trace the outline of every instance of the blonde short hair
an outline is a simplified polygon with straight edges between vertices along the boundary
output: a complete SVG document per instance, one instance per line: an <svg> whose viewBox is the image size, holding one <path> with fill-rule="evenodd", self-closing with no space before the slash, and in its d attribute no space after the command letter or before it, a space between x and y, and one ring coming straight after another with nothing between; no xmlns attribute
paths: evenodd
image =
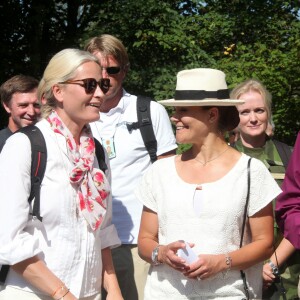
<svg viewBox="0 0 300 300"><path fill-rule="evenodd" d="M42 108L42 117L46 118L56 106L57 104L56 100L53 94L52 89L53 85L73 78L74 77L79 66L86 62L93 61L98 64L98 59L88 52L82 50L69 48L61 51L54 55L48 64L44 72L43 77L40 82L38 88L38 96L39 100L43 103Z"/></svg>
<svg viewBox="0 0 300 300"><path fill-rule="evenodd" d="M239 99L241 95L250 91L254 91L259 93L262 97L267 113L269 122L271 122L272 118L272 113L271 109L272 105L272 95L271 95L263 84L263 83L256 79L249 79L241 83L232 90L230 94L230 98L235 99Z"/></svg>
<svg viewBox="0 0 300 300"><path fill-rule="evenodd" d="M95 54L93 53L99 52L105 57L112 56L120 65L123 69L128 70L129 66L129 59L127 51L121 40L111 35L107 34L104 34L97 37L95 37L91 38L85 46L84 49L89 52Z"/></svg>

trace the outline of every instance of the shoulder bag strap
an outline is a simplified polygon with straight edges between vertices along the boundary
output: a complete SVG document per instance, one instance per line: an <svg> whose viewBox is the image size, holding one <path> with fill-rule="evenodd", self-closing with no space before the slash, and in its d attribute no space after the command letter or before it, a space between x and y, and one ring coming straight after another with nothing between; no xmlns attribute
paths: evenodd
<svg viewBox="0 0 300 300"><path fill-rule="evenodd" d="M251 182L250 171L250 167L251 159L253 158L249 158L247 166L247 192L246 201L245 205L243 218L242 229L240 244L240 248L242 247L244 235L245 227L246 223L248 206L250 194L250 186ZM249 300L250 298L248 285L247 284L245 272L242 270L240 271L243 282L246 299Z"/></svg>

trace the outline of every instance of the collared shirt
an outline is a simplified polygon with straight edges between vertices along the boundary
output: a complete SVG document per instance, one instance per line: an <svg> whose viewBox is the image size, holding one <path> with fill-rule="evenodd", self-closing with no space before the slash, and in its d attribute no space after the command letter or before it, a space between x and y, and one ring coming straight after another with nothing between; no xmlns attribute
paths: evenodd
<svg viewBox="0 0 300 300"><path fill-rule="evenodd" d="M15 134L7 140L0 156L0 189L1 193L0 202L0 264L7 264L11 265L37 255L44 261L49 269L68 286L76 297L86 297L98 293L101 289L102 277L102 266L101 249L108 247L114 247L120 244L115 228L111 223L112 207L110 197L105 218L100 229L94 232L90 229L77 207L77 189L69 183L69 173L73 166L68 157L65 137L53 131L45 119L36 124L41 130L46 140L47 152L47 162L45 174L41 187L40 210L43 221L33 220L29 214L31 208L28 203L28 198L30 191L31 150L29 139L22 133ZM31 286L20 276L10 269L6 283L11 286L29 291L40 292ZM94 164L98 167L96 158Z"/></svg>
<svg viewBox="0 0 300 300"><path fill-rule="evenodd" d="M94 136L101 142L110 141L113 147L114 157L110 159L110 163L112 172L113 215L113 222L117 228L118 234L123 244L137 244L137 240L139 229L142 210L142 205L135 196L134 191L144 173L151 165L150 157L145 146L141 135L140 130L128 130L127 124L137 122L137 114L136 105L137 97L123 91L123 96L117 106L111 109L109 112L100 114L100 120L91 124L91 128ZM164 107L155 101L151 101L151 118L155 135L157 140L157 156L161 155L177 148L176 142L168 115Z"/></svg>

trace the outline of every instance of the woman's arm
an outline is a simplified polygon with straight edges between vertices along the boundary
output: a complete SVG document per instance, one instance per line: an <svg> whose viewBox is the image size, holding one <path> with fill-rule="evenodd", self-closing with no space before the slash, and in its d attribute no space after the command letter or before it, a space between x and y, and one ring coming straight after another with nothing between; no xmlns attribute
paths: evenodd
<svg viewBox="0 0 300 300"><path fill-rule="evenodd" d="M61 280L52 273L45 264L45 263L38 258L38 256L34 256L34 257L27 259L12 266L11 267L13 270L22 276L32 285L38 289L42 292L51 296L55 299L61 299L65 294L64 300L73 300L77 299L68 289Z"/></svg>
<svg viewBox="0 0 300 300"><path fill-rule="evenodd" d="M103 286L107 292L107 300L115 300L113 299L119 300L117 299L122 300L123 298L121 292L115 272L111 254L111 249L109 248L104 248L106 249L102 249L102 253L103 273Z"/></svg>
<svg viewBox="0 0 300 300"><path fill-rule="evenodd" d="M38 253L42 252L39 246L38 237L24 230L29 224L30 227L32 221L29 217L30 208L28 201L31 186L30 182L31 158L31 147L29 139L23 133L16 133L8 139L4 148L0 156L0 163L1 167L0 174L0 188L1 192L0 203L0 258L1 256L0 264L10 265L12 269L22 276L26 280L40 291L49 295L54 295L55 299L60 298L67 292L67 287L63 287L63 282L50 271L43 261L38 258ZM69 291L64 299L76 299Z"/></svg>
<svg viewBox="0 0 300 300"><path fill-rule="evenodd" d="M268 205L253 216L249 218L249 222L252 238L252 242L235 251L217 255L212 255L200 254L198 261L190 265L190 270L186 274L189 278L193 278L197 277L201 279L209 278L220 272L225 272L230 269L239 270L244 270L268 258L272 254L273 232L273 222L272 203L268 204Z"/></svg>
<svg viewBox="0 0 300 300"><path fill-rule="evenodd" d="M167 245L160 245L158 239L158 220L157 215L155 212L144 206L143 209L139 234L138 241L138 249L140 257L151 264L153 264L152 259L152 253L155 248L159 245L158 249L158 262L167 264L173 268L182 270L182 269L186 268L187 264L185 264L185 261L176 255L178 249L185 247L185 243L176 241Z"/></svg>
<svg viewBox="0 0 300 300"><path fill-rule="evenodd" d="M264 264L263 271L263 278L265 282L270 283L275 279L275 276L272 269L271 264L274 264L274 266L279 267L294 253L295 249L295 248L287 239L283 238L276 250L276 255L275 252L274 252L267 263Z"/></svg>

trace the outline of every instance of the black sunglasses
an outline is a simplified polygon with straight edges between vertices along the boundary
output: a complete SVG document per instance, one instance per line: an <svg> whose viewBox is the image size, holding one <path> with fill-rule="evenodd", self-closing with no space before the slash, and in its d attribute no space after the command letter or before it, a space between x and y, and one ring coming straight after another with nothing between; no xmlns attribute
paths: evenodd
<svg viewBox="0 0 300 300"><path fill-rule="evenodd" d="M101 67L102 70L106 70L107 74L110 75L115 75L119 73L121 69L121 67L117 66L113 66L111 67Z"/></svg>
<svg viewBox="0 0 300 300"><path fill-rule="evenodd" d="M84 87L86 94L93 94L95 91L98 85L103 92L104 93L106 93L109 89L110 83L110 79L108 78L103 78L98 81L95 80L97 79L91 78L85 78L87 79L69 80L63 82L59 82L59 84L75 84ZM81 80L84 83L80 83Z"/></svg>

